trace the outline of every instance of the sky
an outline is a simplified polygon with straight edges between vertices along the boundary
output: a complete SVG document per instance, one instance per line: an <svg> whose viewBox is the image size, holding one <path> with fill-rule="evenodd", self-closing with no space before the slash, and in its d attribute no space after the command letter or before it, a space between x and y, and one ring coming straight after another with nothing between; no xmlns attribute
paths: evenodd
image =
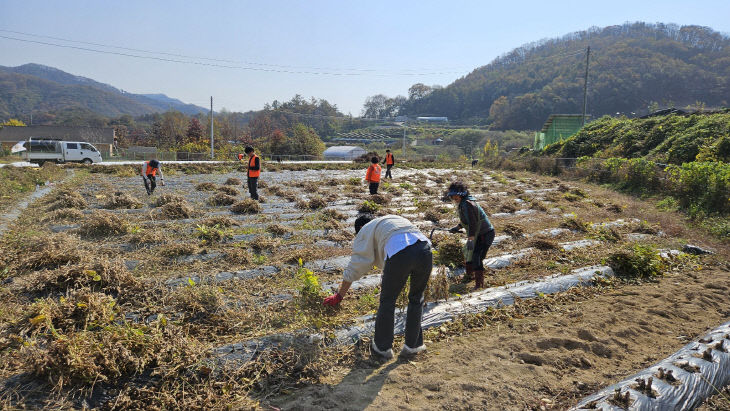
<svg viewBox="0 0 730 411"><path fill-rule="evenodd" d="M652 1L554 1L534 0L508 1L341 1L246 1L128 0L115 2L92 0L0 0L0 36L93 49L153 58L115 55L0 38L0 65L11 66L33 63L48 65L134 93L159 93L208 108L210 95L214 97L214 110L244 111L261 109L266 102L290 100L295 94L326 99L347 114L360 115L365 98L376 94L405 95L413 83L446 85L518 46L542 39L557 37L576 31L637 21L702 25L730 34L730 1Z"/></svg>

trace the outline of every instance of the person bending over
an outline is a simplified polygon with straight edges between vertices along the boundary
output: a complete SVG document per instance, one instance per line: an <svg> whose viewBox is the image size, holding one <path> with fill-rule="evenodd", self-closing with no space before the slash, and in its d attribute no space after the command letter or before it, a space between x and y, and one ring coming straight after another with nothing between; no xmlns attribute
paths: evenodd
<svg viewBox="0 0 730 411"><path fill-rule="evenodd" d="M469 193L467 186L461 182L454 182L449 186L447 195L456 206L460 224L449 230L453 233L459 232L463 227L467 231L467 242L464 248L466 279L473 277L475 281L475 289L483 288L484 284L484 268L483 261L495 237L494 228L483 209Z"/></svg>
<svg viewBox="0 0 730 411"><path fill-rule="evenodd" d="M396 300L410 277L410 283L405 328L405 342L400 355L412 355L425 350L421 325L424 295L432 269L432 255L430 241L419 229L408 220L400 216L388 215L376 218L369 214L358 216L355 222L356 235L353 241L352 257L343 274L343 279L337 293L326 298L322 304L329 306L336 306L342 301L352 283L360 278L374 266L383 269L381 284L380 302L376 317L374 338L370 348L373 354L389 359L393 357L392 347L394 336L394 315Z"/></svg>
<svg viewBox="0 0 730 411"><path fill-rule="evenodd" d="M165 184L160 162L154 157L156 156L151 156L149 161L144 162L141 169L141 173L146 190L148 195L151 195L154 191L156 187L156 175L159 173L161 184L163 187Z"/></svg>

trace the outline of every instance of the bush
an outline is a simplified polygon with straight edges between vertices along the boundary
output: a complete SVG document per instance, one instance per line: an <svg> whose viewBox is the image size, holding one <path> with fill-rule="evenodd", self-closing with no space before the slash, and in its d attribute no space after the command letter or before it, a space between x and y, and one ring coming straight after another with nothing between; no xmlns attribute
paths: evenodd
<svg viewBox="0 0 730 411"><path fill-rule="evenodd" d="M236 214L256 214L260 212L261 208L260 204L256 201L252 199L245 199L247 200L240 201L236 203L231 206L231 211Z"/></svg>
<svg viewBox="0 0 730 411"><path fill-rule="evenodd" d="M657 250L651 246L643 245L634 245L633 247L615 252L608 257L607 264L613 269L615 274L620 277L630 279L650 279L655 277L662 276L666 267Z"/></svg>

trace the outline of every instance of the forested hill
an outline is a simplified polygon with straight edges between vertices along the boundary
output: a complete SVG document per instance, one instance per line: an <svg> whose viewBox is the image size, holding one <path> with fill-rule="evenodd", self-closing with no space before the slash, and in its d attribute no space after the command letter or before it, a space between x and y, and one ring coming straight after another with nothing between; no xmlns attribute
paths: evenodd
<svg viewBox="0 0 730 411"><path fill-rule="evenodd" d="M496 129L539 129L550 113L580 113L582 109L583 78L585 67L585 48L592 47L588 87L588 112L596 118L606 114L625 113L645 114L650 106L656 107L697 105L700 101L708 107L727 106L730 101L730 38L705 27L633 23L572 33L561 38L541 41L518 48L443 88L430 88L418 83L410 88L408 99L400 106L400 114L447 116L451 119L464 120L489 117Z"/></svg>
<svg viewBox="0 0 730 411"><path fill-rule="evenodd" d="M124 114L134 115L149 114L173 109L188 114L199 114L207 109L170 98L162 94L137 94L127 93L112 86L87 78L70 74L56 68L35 64L26 64L18 67L0 67L0 117L26 115L31 112L48 112L75 109L86 110L103 116L118 116Z"/></svg>

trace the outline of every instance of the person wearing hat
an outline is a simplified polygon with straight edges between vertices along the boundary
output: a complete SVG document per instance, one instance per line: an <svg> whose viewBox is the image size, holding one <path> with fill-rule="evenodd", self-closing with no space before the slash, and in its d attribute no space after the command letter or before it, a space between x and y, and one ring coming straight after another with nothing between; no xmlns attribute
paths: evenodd
<svg viewBox="0 0 730 411"><path fill-rule="evenodd" d="M149 161L144 162L141 169L141 175L148 195L152 195L156 187L156 177L159 172L161 184L163 187L165 184L160 162L158 161L154 155L152 155Z"/></svg>
<svg viewBox="0 0 730 411"><path fill-rule="evenodd" d="M417 227L408 220L400 216L388 215L376 218L369 214L363 214L355 220L355 237L353 241L351 260L343 273L343 279L337 293L326 298L322 305L337 306L343 299L353 282L359 279L374 267L383 268L379 307L376 315L374 336L370 352L387 359L393 358L392 346L394 337L394 315L397 298L410 278L408 305L405 323L405 342L400 355L413 355L425 350L421 326L424 295L432 269L433 259L430 241Z"/></svg>
<svg viewBox="0 0 730 411"><path fill-rule="evenodd" d="M485 257L495 238L495 230L483 209L469 193L468 188L463 182L453 182L448 189L447 195L455 205L460 222L457 226L453 227L450 232L455 233L460 232L463 227L467 231L467 242L463 249L465 260L466 278L475 278L475 290L484 287L484 273L485 269L483 263Z"/></svg>

